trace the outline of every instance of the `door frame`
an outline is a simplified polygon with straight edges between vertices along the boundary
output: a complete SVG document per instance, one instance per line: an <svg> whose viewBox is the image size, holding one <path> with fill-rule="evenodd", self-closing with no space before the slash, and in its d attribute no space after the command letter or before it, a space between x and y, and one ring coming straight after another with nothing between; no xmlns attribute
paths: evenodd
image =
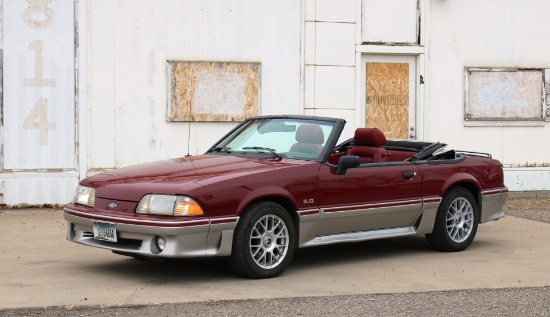
<svg viewBox="0 0 550 317"><path fill-rule="evenodd" d="M364 54L358 54L357 62L358 66L356 71L357 79L356 123L356 127L366 127L366 63L370 61L378 62L399 63L408 63L413 65L409 70L409 81L414 81L409 88L409 128L413 122L415 129L415 136L414 140L425 140L424 116L425 118L424 95L425 78L424 73L424 54L385 54L381 53L371 54ZM414 110L411 114L411 105Z"/></svg>

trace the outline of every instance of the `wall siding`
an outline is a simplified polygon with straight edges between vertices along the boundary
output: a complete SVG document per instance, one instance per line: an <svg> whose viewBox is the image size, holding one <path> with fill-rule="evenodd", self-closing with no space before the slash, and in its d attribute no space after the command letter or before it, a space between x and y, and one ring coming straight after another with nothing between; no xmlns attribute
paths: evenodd
<svg viewBox="0 0 550 317"><path fill-rule="evenodd" d="M401 13L407 19L382 29L371 26L390 22L400 1L348 0L262 0L159 1L155 0L53 0L50 6L54 11L57 25L50 30L37 30L25 33L22 12L29 5L28 1L0 0L2 16L0 46L3 50L2 73L2 169L0 173L0 205L19 205L62 204L71 200L78 179L107 170L167 158L201 154L213 143L235 126L237 122L166 122L170 81L166 61L192 61L257 63L261 66L258 114L301 114L342 117L348 122L341 138L351 137L356 127L364 126L365 100L360 100L363 83L360 66L363 54L402 54L417 57L418 73L424 76L424 86L417 83L419 139L446 142L456 149L488 152L504 164L506 181L511 190L549 190L550 148L542 145L550 136L550 121L543 108L545 118L534 122L468 122L464 120L465 68L520 68L549 69L550 44L541 30L549 29L550 21L545 16L550 10L550 1L478 0L409 0ZM59 70L55 90L43 87L27 94L22 80L34 74L35 54L29 43L37 39L44 40L45 76L52 76L58 56L73 68ZM37 129L23 129L23 123L41 96L48 99L48 121L55 121L57 128L48 130L47 147ZM49 46L62 38L71 45L57 44L53 55ZM77 20L80 33L76 35L73 20ZM78 86L74 80L74 64L79 78ZM379 13L366 12L369 7Z"/></svg>
<svg viewBox="0 0 550 317"><path fill-rule="evenodd" d="M88 44L91 59L87 66L94 70L87 80L98 89L90 89L88 96L91 117L89 131L91 170L108 169L171 157L201 154L218 138L235 125L216 122L166 122L168 80L166 66L167 60L188 61L215 61L252 62L261 64L261 92L259 104L259 114L300 113L300 3L295 1L161 1L88 1L90 20L87 31L91 40ZM111 114L110 118L104 118L104 112ZM105 126L107 130L95 134ZM98 103L102 104L97 108L93 106ZM101 151L105 144L107 151Z"/></svg>

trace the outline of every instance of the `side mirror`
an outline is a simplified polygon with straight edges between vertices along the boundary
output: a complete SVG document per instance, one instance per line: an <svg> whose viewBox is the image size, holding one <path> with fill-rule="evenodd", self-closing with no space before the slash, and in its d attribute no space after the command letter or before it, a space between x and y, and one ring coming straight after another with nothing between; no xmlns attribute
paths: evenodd
<svg viewBox="0 0 550 317"><path fill-rule="evenodd" d="M360 166L360 158L357 156L343 156L339 158L337 170L337 175L345 175L348 168L355 168Z"/></svg>

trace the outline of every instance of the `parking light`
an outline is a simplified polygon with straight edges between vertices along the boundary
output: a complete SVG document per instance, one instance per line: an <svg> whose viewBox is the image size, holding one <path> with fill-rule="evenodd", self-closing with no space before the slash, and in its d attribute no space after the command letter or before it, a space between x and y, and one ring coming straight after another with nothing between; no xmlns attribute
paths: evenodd
<svg viewBox="0 0 550 317"><path fill-rule="evenodd" d="M174 215L177 216L191 216L202 215L203 211L201 207L194 200L189 197L185 196L178 196L178 197L174 211Z"/></svg>

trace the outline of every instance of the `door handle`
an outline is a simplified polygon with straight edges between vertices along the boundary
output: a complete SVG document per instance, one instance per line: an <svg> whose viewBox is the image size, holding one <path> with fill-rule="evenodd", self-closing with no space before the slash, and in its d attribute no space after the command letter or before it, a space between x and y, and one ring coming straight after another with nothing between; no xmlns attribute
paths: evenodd
<svg viewBox="0 0 550 317"><path fill-rule="evenodd" d="M416 172L404 172L403 174L403 178L407 180L409 180L413 178L417 175Z"/></svg>

